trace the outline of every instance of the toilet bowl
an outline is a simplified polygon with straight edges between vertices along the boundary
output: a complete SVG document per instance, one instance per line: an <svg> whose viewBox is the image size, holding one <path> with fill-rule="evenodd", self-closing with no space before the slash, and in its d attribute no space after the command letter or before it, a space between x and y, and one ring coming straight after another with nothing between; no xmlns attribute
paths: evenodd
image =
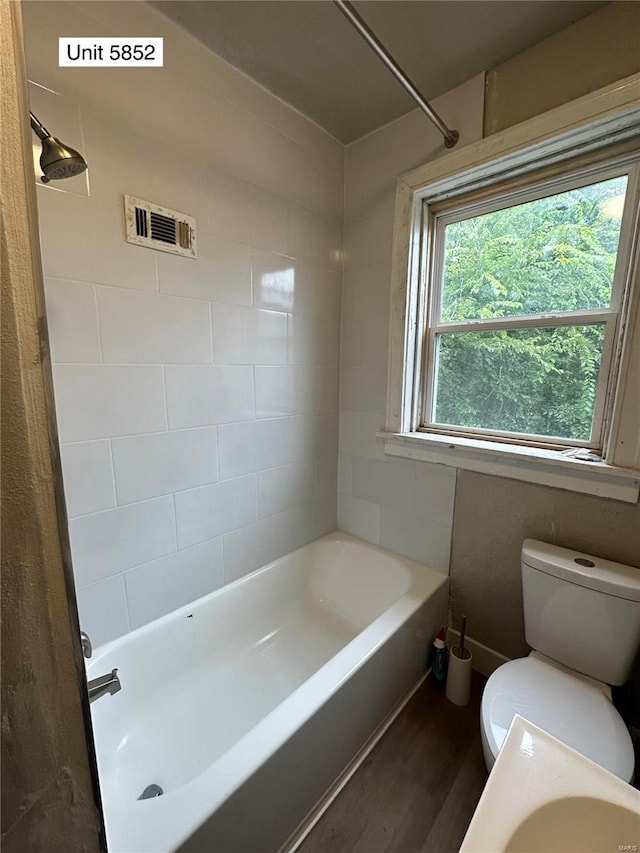
<svg viewBox="0 0 640 853"><path fill-rule="evenodd" d="M625 781L632 781L634 768L634 752L631 738L623 720L612 702L610 684L622 684L629 676L635 653L640 643L640 570L531 540L525 540L522 551L523 596L526 640L535 649L528 657L510 661L497 669L486 682L481 705L481 735L486 766L491 770L514 716L519 714Z"/></svg>
<svg viewBox="0 0 640 853"><path fill-rule="evenodd" d="M481 705L481 728L484 757L489 771L493 765L515 714L519 714L625 781L631 781L634 768L634 752L631 737L620 715L611 701L611 692L608 687L569 671L534 651L529 657L511 661L498 669L487 683Z"/></svg>

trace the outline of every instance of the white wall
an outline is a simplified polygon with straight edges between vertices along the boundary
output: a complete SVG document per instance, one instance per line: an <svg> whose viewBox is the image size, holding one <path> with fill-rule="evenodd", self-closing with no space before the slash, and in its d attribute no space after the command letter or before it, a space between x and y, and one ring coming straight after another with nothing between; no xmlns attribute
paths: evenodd
<svg viewBox="0 0 640 853"><path fill-rule="evenodd" d="M89 176L37 190L58 418L74 565L82 626L98 645L174 609L335 528L339 337L344 149L331 136L218 59L144 3L24 3L29 79L59 94L32 87L32 107L55 134L81 149L90 165ZM58 69L57 35L161 35L165 37L164 69ZM192 214L197 218L199 258L195 261L125 244L122 207L123 192Z"/></svg>
<svg viewBox="0 0 640 853"><path fill-rule="evenodd" d="M415 111L347 146L346 169L343 304L342 312L339 482L339 528L428 564L441 572L448 573L457 469L449 467L386 457L375 439L376 431L384 427L386 402L390 265L396 179L399 175L446 152L440 135L420 111ZM460 131L460 146L482 138L484 90L484 75L480 75L434 101L434 106L450 126Z"/></svg>

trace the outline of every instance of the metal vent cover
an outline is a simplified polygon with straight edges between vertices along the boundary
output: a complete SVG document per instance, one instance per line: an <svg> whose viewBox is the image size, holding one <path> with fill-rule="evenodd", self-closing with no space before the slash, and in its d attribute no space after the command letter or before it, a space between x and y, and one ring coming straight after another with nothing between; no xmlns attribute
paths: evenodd
<svg viewBox="0 0 640 853"><path fill-rule="evenodd" d="M125 194L124 199L126 234L126 242L195 259L197 255L196 242L196 220L187 214L157 205Z"/></svg>

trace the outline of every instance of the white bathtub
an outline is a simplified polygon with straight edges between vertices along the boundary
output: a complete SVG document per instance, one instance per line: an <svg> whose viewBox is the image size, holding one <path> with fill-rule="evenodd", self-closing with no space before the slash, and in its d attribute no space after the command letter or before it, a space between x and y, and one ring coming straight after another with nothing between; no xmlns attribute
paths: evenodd
<svg viewBox="0 0 640 853"><path fill-rule="evenodd" d="M448 580L444 575L343 534L333 533L256 571L250 575L97 650L88 667L89 679L118 668L122 691L99 699L91 705L110 853L158 853L176 850L192 853L271 853L289 846L311 811L378 727L426 669L427 652L435 630L445 622ZM137 800L145 787L155 782L166 792L156 799Z"/></svg>

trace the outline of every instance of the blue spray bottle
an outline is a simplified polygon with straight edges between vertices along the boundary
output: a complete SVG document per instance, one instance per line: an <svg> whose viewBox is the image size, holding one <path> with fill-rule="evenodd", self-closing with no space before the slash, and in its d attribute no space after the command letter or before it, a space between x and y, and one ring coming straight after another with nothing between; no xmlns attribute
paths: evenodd
<svg viewBox="0 0 640 853"><path fill-rule="evenodd" d="M431 651L430 662L431 666L430 681L435 687L442 687L446 684L447 666L448 658L446 644L446 629L442 628L436 636Z"/></svg>

